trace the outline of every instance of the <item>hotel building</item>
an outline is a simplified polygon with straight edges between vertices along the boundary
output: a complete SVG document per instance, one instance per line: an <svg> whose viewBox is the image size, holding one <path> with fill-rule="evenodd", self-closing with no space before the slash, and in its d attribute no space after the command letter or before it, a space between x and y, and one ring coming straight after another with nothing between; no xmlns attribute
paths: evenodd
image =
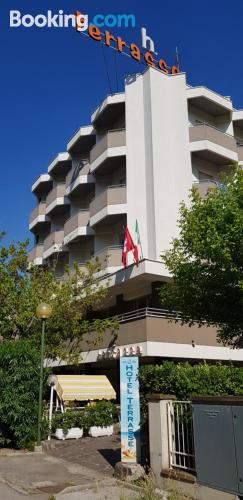
<svg viewBox="0 0 243 500"><path fill-rule="evenodd" d="M160 362L164 359L223 360L243 361L242 351L223 347L217 343L215 328L190 327L171 322L168 312L161 309L157 293L158 286L171 278L161 261L161 253L168 249L171 241L178 233L177 225L179 204L183 200L187 203L190 189L194 184L202 196L206 196L208 188L216 184L220 172L234 162L243 162L243 111L234 109L230 97L222 96L203 86L193 87L187 84L185 74L167 75L148 67L143 73L132 75L125 79L125 92L107 96L92 113L90 125L80 127L68 142L66 151L59 153L50 164L47 172L39 176L31 188L37 202L30 216L29 227L35 238L35 246L28 256L31 262L39 265L57 259L56 274L62 279L65 264L72 266L75 261L81 266L88 260L98 255L102 269L99 278L105 282L109 276L108 293L103 310L98 313L104 318L119 314L120 326L117 338L113 338L107 333L99 346L92 347L84 342L81 365L87 371L112 366L117 348L140 349L142 362ZM137 268L130 259L125 270L121 262L123 232L126 224L134 238L136 220L138 221L142 246L141 260Z"/></svg>

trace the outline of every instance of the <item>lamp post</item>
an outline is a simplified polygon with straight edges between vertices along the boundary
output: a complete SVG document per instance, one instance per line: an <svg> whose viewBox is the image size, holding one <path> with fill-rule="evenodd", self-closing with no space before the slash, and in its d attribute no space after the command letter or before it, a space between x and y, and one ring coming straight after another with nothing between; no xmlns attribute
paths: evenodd
<svg viewBox="0 0 243 500"><path fill-rule="evenodd" d="M36 317L42 320L41 348L40 369L40 373L39 396L38 417L37 440L37 446L41 446L41 431L42 411L43 386L43 373L44 351L44 345L45 329L45 325L46 319L50 318L52 313L52 309L50 305L45 303L40 303L36 309Z"/></svg>

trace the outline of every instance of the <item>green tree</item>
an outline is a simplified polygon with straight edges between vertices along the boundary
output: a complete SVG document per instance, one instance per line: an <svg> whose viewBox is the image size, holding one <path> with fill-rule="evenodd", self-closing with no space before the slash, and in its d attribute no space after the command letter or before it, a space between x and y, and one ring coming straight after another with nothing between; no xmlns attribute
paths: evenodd
<svg viewBox="0 0 243 500"><path fill-rule="evenodd" d="M55 276L55 265L53 268L40 266L28 265L27 250L28 241L22 243L12 244L6 248L1 242L0 251L0 334L3 339L19 339L30 338L38 347L40 340L40 323L35 316L36 306L41 302L47 302L52 306L53 312L52 316L48 321L46 340L46 355L53 359L59 357L76 359L80 351L80 343L84 334L95 330L97 342L107 328L113 332L117 330L118 326L116 318L105 320L96 320L92 323L87 320L87 313L93 308L97 308L102 304L107 292L107 287L101 284L96 274L100 267L98 261L94 263L88 262L84 271L76 265L72 271L67 267L64 281L57 280Z"/></svg>
<svg viewBox="0 0 243 500"><path fill-rule="evenodd" d="M190 325L213 325L217 327L219 340L225 344L240 348L243 344L243 171L236 165L231 175L222 178L222 183L216 188L210 189L206 197L202 200L196 188L192 189L190 197L190 208L183 203L180 208L179 229L179 237L173 240L171 248L161 257L174 279L171 283L162 287L160 293L162 305L172 311L181 311L181 322Z"/></svg>
<svg viewBox="0 0 243 500"><path fill-rule="evenodd" d="M13 341L5 341L0 343L0 445L18 447L31 447L36 440L37 432L38 398L39 384L39 368L40 356L38 351L31 341L27 340L21 340ZM48 374L47 370L45 370L45 381Z"/></svg>

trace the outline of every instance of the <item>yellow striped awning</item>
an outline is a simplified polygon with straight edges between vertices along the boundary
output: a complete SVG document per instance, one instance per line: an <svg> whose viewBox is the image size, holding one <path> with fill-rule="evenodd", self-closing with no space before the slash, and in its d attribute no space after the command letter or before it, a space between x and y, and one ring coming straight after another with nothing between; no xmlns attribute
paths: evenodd
<svg viewBox="0 0 243 500"><path fill-rule="evenodd" d="M116 394L111 384L108 379L105 375L56 375L51 377L52 382L54 382L54 387L60 399L64 401L70 401L77 400L81 401L92 400L99 400L106 399L108 400L116 398Z"/></svg>

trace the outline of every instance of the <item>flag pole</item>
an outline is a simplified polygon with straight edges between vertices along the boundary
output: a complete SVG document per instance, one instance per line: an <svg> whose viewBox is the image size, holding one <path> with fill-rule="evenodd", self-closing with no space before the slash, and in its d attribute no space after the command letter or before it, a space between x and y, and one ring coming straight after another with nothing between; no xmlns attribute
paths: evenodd
<svg viewBox="0 0 243 500"><path fill-rule="evenodd" d="M136 226L135 231L137 227L138 236L139 240L139 244L141 253L141 260L143 260L144 256L143 257L143 252L140 233L138 222L137 218L136 221Z"/></svg>
<svg viewBox="0 0 243 500"><path fill-rule="evenodd" d="M143 261L144 256L143 255L142 242L141 244L140 230L139 233L139 237L140 243L141 255Z"/></svg>
<svg viewBox="0 0 243 500"><path fill-rule="evenodd" d="M176 45L176 65L178 68L179 70L179 55L178 48Z"/></svg>

